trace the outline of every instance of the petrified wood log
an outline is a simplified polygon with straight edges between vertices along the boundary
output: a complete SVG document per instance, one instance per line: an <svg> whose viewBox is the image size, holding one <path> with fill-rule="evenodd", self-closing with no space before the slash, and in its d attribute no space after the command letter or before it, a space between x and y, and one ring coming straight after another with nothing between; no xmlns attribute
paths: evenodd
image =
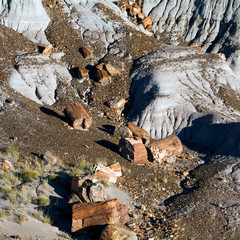
<svg viewBox="0 0 240 240"><path fill-rule="evenodd" d="M117 199L112 199L114 200L110 200L101 202L96 202L84 203L74 204L72 210L72 232L75 232L83 228L91 226L103 225L110 224L123 224L129 221L128 208L128 206L123 204Z"/></svg>
<svg viewBox="0 0 240 240"><path fill-rule="evenodd" d="M172 135L168 137L154 142L149 145L148 147L152 155L153 159L154 160L158 161L160 163L167 160L168 158L172 156L176 156L182 153L183 148L181 142L176 135Z"/></svg>
<svg viewBox="0 0 240 240"><path fill-rule="evenodd" d="M135 164L145 164L149 161L148 160L147 150L141 139L125 138L126 139L121 139L119 142L119 150L122 156L128 160Z"/></svg>
<svg viewBox="0 0 240 240"><path fill-rule="evenodd" d="M92 124L92 120L81 104L78 102L72 104L68 104L65 110L65 113L66 115L70 120L71 121L74 128L84 129L88 129L91 125Z"/></svg>
<svg viewBox="0 0 240 240"><path fill-rule="evenodd" d="M128 122L127 126L132 133L134 137L135 136L143 139L146 141L143 143L148 143L150 139L150 137L149 133L140 127L131 122Z"/></svg>

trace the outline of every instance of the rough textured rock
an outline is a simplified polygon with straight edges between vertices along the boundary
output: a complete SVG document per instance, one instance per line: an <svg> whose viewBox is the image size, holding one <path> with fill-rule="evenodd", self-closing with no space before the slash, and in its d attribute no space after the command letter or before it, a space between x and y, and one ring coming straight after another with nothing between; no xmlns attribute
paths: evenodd
<svg viewBox="0 0 240 240"><path fill-rule="evenodd" d="M147 142L148 143L150 139L150 136L148 132L138 126L131 122L128 122L127 125L128 129L132 132L132 134L136 137L142 138L145 142L143 143Z"/></svg>
<svg viewBox="0 0 240 240"><path fill-rule="evenodd" d="M240 4L239 0L234 1L230 0L215 0L211 1L205 0L201 1L195 0L174 0L170 1L154 0L151 1L147 0L143 0L143 12L147 15L149 15L153 22L153 31L160 39L162 33L166 33L172 41L179 41L179 37L183 37L185 41L190 42L191 45L199 46L203 46L203 48L211 51L227 53L239 45L239 40L240 30L238 26L240 21L239 16L240 12L239 8Z"/></svg>
<svg viewBox="0 0 240 240"><path fill-rule="evenodd" d="M42 4L42 0L33 0L35 1L27 0L20 1L18 0L3 0L0 4L0 11L1 13L0 20L2 24L13 29L18 32L21 33L30 40L36 42L46 45L48 43L44 31L47 27L50 21L50 20Z"/></svg>
<svg viewBox="0 0 240 240"><path fill-rule="evenodd" d="M153 160L155 160L159 163L161 163L169 158L173 156L176 156L181 154L183 149L181 142L176 136L172 135L168 137L154 142L149 145L148 147L150 151L152 156L153 156Z"/></svg>
<svg viewBox="0 0 240 240"><path fill-rule="evenodd" d="M55 164L58 162L58 157L54 155L51 151L47 150L44 155L43 158L43 159L46 163Z"/></svg>
<svg viewBox="0 0 240 240"><path fill-rule="evenodd" d="M53 53L50 58L42 54L31 54L23 55L16 57L15 61L16 65L16 69L13 69L10 75L9 82L9 86L17 91L23 95L38 103L43 104L52 105L56 101L55 96L55 91L59 82L69 83L73 79L64 64L60 60L63 54L59 53Z"/></svg>
<svg viewBox="0 0 240 240"><path fill-rule="evenodd" d="M136 164L146 164L148 161L147 150L141 139L125 138L126 139L121 139L119 142L119 151L123 157L130 161L131 163Z"/></svg>
<svg viewBox="0 0 240 240"><path fill-rule="evenodd" d="M81 203L73 205L72 213L73 211L72 218L72 232L75 232L83 228L91 226L111 224L123 224L129 221L128 210L128 206L123 204L118 200L116 199L115 199L107 201L101 202Z"/></svg>
<svg viewBox="0 0 240 240"><path fill-rule="evenodd" d="M127 229L117 225L108 225L103 231L100 237L100 240L136 240L138 239L136 233L133 232Z"/></svg>
<svg viewBox="0 0 240 240"><path fill-rule="evenodd" d="M229 131L231 125L238 125L238 123L229 123L233 120L238 120L240 115L237 109L239 104L233 104L236 100L230 105L225 102L232 98L239 99L239 93L240 83L226 62L212 54L206 54L200 51L188 48L169 46L162 46L156 51L146 56L139 59L136 63L131 75L133 79L131 88L131 92L133 99L133 107L129 114L129 119L147 131L153 139L160 139L175 133L180 137L181 141L187 141L192 144L199 143L215 148L219 147L219 151L227 151L236 154L240 151L239 146L230 144L231 140L236 142L238 131ZM228 98L221 93L224 89L231 92ZM220 142L224 143L220 148ZM220 115L224 112L224 116ZM231 149L227 150L231 145Z"/></svg>
<svg viewBox="0 0 240 240"><path fill-rule="evenodd" d="M75 175L72 179L71 187L71 191L77 195L82 202L88 202L101 201L105 201L107 198L107 193L103 185L94 178L91 176L85 176Z"/></svg>
<svg viewBox="0 0 240 240"><path fill-rule="evenodd" d="M45 48L43 52L43 53L45 56L49 56L50 55L53 48L52 44L48 44Z"/></svg>
<svg viewBox="0 0 240 240"><path fill-rule="evenodd" d="M82 105L78 102L72 104L68 104L65 110L65 113L66 115L70 120L71 121L74 128L83 129L88 129L92 124L92 120Z"/></svg>

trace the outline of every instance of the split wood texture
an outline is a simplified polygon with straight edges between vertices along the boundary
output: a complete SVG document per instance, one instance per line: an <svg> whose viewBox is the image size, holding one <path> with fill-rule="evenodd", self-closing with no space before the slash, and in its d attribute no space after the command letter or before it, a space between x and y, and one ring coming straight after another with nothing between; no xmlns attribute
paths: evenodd
<svg viewBox="0 0 240 240"><path fill-rule="evenodd" d="M133 163L134 164L146 164L148 161L148 157L147 150L141 139L126 138L119 140L119 150L122 156Z"/></svg>
<svg viewBox="0 0 240 240"><path fill-rule="evenodd" d="M66 115L70 120L71 121L74 128L84 129L88 129L92 124L92 120L81 104L78 102L75 103L67 105L66 110L65 108L65 113Z"/></svg>
<svg viewBox="0 0 240 240"><path fill-rule="evenodd" d="M151 153L153 157L153 160L155 160L160 163L167 160L169 158L173 156L176 156L182 153L183 148L181 142L176 135L172 135L168 137L154 142L152 143L148 146Z"/></svg>
<svg viewBox="0 0 240 240"><path fill-rule="evenodd" d="M124 224L129 221L128 208L128 206L123 204L117 199L113 199L111 200L100 202L95 202L74 204L72 210L72 232L75 232L83 228L93 226L111 224Z"/></svg>

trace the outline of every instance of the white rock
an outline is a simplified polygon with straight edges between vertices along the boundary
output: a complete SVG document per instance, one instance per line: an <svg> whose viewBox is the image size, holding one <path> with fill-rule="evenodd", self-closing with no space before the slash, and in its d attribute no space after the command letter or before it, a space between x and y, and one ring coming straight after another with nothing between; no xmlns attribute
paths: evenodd
<svg viewBox="0 0 240 240"><path fill-rule="evenodd" d="M69 84L72 78L67 69L60 61L58 55L57 62L44 55L40 54L29 54L16 57L16 62L17 70L14 69L11 74L9 80L9 86L19 92L23 95L38 103L43 104L52 105L55 101L55 91L57 87L57 84L60 80Z"/></svg>
<svg viewBox="0 0 240 240"><path fill-rule="evenodd" d="M15 0L4 0L0 2L0 14L1 12L0 18L1 24L11 28L17 32L21 33L30 40L45 45L49 43L45 35L44 31L47 27L50 21L50 20L42 4L42 0L21 0L23 1Z"/></svg>

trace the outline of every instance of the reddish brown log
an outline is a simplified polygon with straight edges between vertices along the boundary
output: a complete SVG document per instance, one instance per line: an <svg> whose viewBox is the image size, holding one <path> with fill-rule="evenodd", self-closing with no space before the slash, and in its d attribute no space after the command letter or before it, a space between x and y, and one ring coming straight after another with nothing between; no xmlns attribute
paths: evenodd
<svg viewBox="0 0 240 240"><path fill-rule="evenodd" d="M100 202L81 203L73 205L72 214L72 232L75 232L83 228L91 226L103 225L110 224L123 224L129 221L128 208L128 206L123 204L117 199L112 199L114 200L111 200Z"/></svg>
<svg viewBox="0 0 240 240"><path fill-rule="evenodd" d="M129 129L133 134L133 136L135 136L146 140L146 142L149 142L150 138L150 137L149 133L140 127L131 122L128 122L127 126Z"/></svg>
<svg viewBox="0 0 240 240"><path fill-rule="evenodd" d="M176 156L182 153L183 148L181 142L175 135L172 135L168 137L154 142L152 143L148 146L151 154L152 154L153 159L160 163L167 160L168 158L172 156Z"/></svg>
<svg viewBox="0 0 240 240"><path fill-rule="evenodd" d="M91 126L92 122L92 120L81 104L78 102L75 103L67 105L67 109L66 107L65 112L66 115L70 120L71 121L74 128L87 129Z"/></svg>
<svg viewBox="0 0 240 240"><path fill-rule="evenodd" d="M123 157L130 161L134 164L145 164L149 161L148 160L147 150L141 139L125 138L126 139L121 139L119 142L119 150Z"/></svg>
<svg viewBox="0 0 240 240"><path fill-rule="evenodd" d="M110 82L110 79L106 70L102 69L103 70L96 69L96 70L93 74L93 78L94 80L104 84L106 84Z"/></svg>

